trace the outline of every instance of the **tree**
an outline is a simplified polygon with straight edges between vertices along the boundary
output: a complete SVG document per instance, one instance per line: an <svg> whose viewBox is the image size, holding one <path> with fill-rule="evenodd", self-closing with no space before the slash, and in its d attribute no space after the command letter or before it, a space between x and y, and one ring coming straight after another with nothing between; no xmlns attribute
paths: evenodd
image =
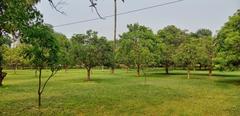
<svg viewBox="0 0 240 116"><path fill-rule="evenodd" d="M87 79L88 81L91 80L91 72L92 68L96 66L105 64L104 58L106 57L108 50L105 50L110 48L104 47L105 46L110 46L106 45L107 43L107 41L105 37L98 37L97 32L90 30L89 30L85 33L87 34L78 34L74 35L71 39L72 49L72 53L74 61L75 62L79 65L84 67L87 71Z"/></svg>
<svg viewBox="0 0 240 116"><path fill-rule="evenodd" d="M224 25L218 33L217 38L218 51L217 60L219 65L224 68L224 67L229 69L232 70L239 68L240 62L240 8L233 16L229 17L229 21L224 24Z"/></svg>
<svg viewBox="0 0 240 116"><path fill-rule="evenodd" d="M193 68L196 63L196 61L198 57L199 54L198 53L197 46L195 45L197 41L191 38L188 38L185 42L180 45L176 51L177 51L175 55L174 56L175 62L177 62L188 67L187 68L188 79L190 79L190 72L192 68Z"/></svg>
<svg viewBox="0 0 240 116"><path fill-rule="evenodd" d="M146 65L151 62L153 56L152 51L154 51L154 45L153 47L154 40L155 38L153 33L152 30L144 26L137 24L131 24L127 26L128 28L128 32L123 33L120 37L121 37L120 42L120 46L119 53L123 53L126 56L130 58L131 58L131 60L137 68L137 75L139 78L140 74L140 70L144 67L142 66ZM126 61L125 64L128 65L128 61L125 59L123 59L121 60Z"/></svg>
<svg viewBox="0 0 240 116"><path fill-rule="evenodd" d="M174 60L173 57L175 53L175 52L179 45L183 42L186 37L185 31L182 31L182 30L178 28L173 25L170 25L158 31L157 36L158 40L159 38L158 43L159 45L157 46L160 46L160 54L158 55L161 55L159 59L161 64L164 65L166 74L169 74L169 67L174 64Z"/></svg>
<svg viewBox="0 0 240 116"><path fill-rule="evenodd" d="M5 57L4 59L6 60L6 64L10 65L13 69L15 74L16 74L17 67L20 65L22 65L26 62L23 56L22 55L24 49L24 45L18 45L17 47L13 48L8 48L4 55Z"/></svg>
<svg viewBox="0 0 240 116"><path fill-rule="evenodd" d="M40 13L37 10L35 6L35 5L37 1L33 0L1 0L0 3L0 42L2 47L2 41L10 41L10 39L14 41L24 34L25 34L25 31L24 30L34 25L42 22L42 17ZM2 72L3 66L2 68L3 58L3 53L4 52L0 51L0 77L1 83L4 78L6 75L6 73ZM7 36L9 35L12 35L12 37Z"/></svg>
<svg viewBox="0 0 240 116"><path fill-rule="evenodd" d="M38 105L40 109L41 103L41 96L44 91L47 84L50 79L56 74L59 69L59 62L58 64L59 58L59 46L56 39L53 34L54 33L52 29L45 25L39 25L25 31L29 32L26 34L28 35L21 39L24 42L28 45L30 46L25 49L25 56L30 59L35 66L35 68L39 71L38 80ZM42 81L42 71L46 65L51 71L51 73L45 81Z"/></svg>
<svg viewBox="0 0 240 116"><path fill-rule="evenodd" d="M59 61L61 65L62 65L65 70L66 73L67 69L71 62L69 61L71 60L70 57L70 51L71 47L70 42L65 35L64 35L60 33L54 33L54 35L57 40L60 47L59 57Z"/></svg>
<svg viewBox="0 0 240 116"><path fill-rule="evenodd" d="M213 60L215 57L216 51L215 47L216 43L215 45L215 40L212 36L212 34L211 30L207 29L200 29L198 30L194 33L190 34L190 35L193 39L197 39L194 41L197 41L196 44L198 47L198 51L199 57L197 59L197 63L199 64L200 70L202 66L205 66L205 70L207 67L209 72L209 77L211 77L213 68L214 67Z"/></svg>

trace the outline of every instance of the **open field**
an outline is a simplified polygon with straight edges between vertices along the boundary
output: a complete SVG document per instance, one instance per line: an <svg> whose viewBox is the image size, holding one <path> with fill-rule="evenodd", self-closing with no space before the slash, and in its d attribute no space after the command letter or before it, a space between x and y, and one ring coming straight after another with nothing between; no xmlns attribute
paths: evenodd
<svg viewBox="0 0 240 116"><path fill-rule="evenodd" d="M102 71L100 70L93 70L92 81L84 81L86 74L86 70L70 70L66 72L60 71L48 84L42 99L42 107L40 112L43 116L47 115L51 116L56 115L87 115L91 116L96 115L130 115L128 116L137 115L151 115L155 116L164 115L172 115L195 116L201 115L202 116L212 115L225 116L238 116L240 113L240 72L214 72L215 75L211 78L208 79L207 72L201 71L193 72L191 79L187 79L184 71L174 71L171 76L163 74L163 70L151 70L147 71L147 80L146 84L143 77L140 78L136 77L136 73L134 69L127 73L123 70L116 70L116 75L110 74L109 70ZM8 75L4 81L4 86L0 88L0 115L4 116L9 115L20 115L24 116L29 115L37 115L39 112L37 106L37 85L38 81L34 74L34 70L19 70L16 75L12 71L8 70Z"/></svg>

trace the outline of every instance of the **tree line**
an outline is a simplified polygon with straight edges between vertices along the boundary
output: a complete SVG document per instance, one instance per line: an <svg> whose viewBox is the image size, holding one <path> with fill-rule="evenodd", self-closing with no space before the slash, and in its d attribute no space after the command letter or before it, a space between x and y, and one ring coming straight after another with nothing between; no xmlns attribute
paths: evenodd
<svg viewBox="0 0 240 116"><path fill-rule="evenodd" d="M75 34L69 39L63 34L55 32L51 26L43 23L42 15L35 6L40 0L1 0L0 3L0 86L2 86L2 80L6 77L7 73L3 71L4 66L10 66L17 70L17 66L27 67L32 67L37 71L38 81L38 106L41 107L41 96L49 80L62 68L80 67L87 69L87 80L91 80L91 69L97 66L105 66L113 69L116 67L124 67L128 70L130 68L135 68L138 76L140 76L142 69L146 67L164 67L167 74L172 72L168 69L182 68L187 69L188 74L188 78L190 78L190 71L199 66L199 70L203 67L209 70L210 77L213 69L228 70L235 70L239 68L240 60L240 10L234 13L219 31L215 37L209 29L200 29L196 32L189 32L172 25L167 26L155 33L148 27L138 24L128 24L128 31L120 35L120 39L116 42L117 44L116 49L113 49L113 41L111 41L105 37L99 36L97 32L89 29L85 34ZM47 69L51 71L50 75L44 81L42 77L42 69ZM10 48L10 44L18 39L20 39L21 45L14 48Z"/></svg>
<svg viewBox="0 0 240 116"><path fill-rule="evenodd" d="M123 33L119 36L120 38L117 42L117 46L115 55L112 46L113 42L105 37L99 36L97 32L89 29L85 34L74 34L71 38L67 38L64 34L54 32L50 25L43 26L51 33L56 40L55 44L59 47L53 52L58 54L53 57L58 57L58 65L65 69L74 67L77 68L85 68L87 71L87 80L90 80L91 69L97 66L102 66L110 68L115 67L114 65L119 68L126 68L127 71L130 68L135 68L138 76L140 76L141 69L148 67L164 67L166 75L170 73L170 69L175 69L179 68L186 69L188 73L188 79L191 70L201 70L203 69L208 70L210 77L214 69L225 70L233 70L238 69L240 62L239 27L238 25L239 21L239 10L233 15L229 19L215 37L209 29L200 29L195 32L191 32L175 27L177 26L171 25L167 26L159 30L156 34L148 27L136 23L127 25L128 31ZM12 66L16 70L17 66L21 66L40 67L37 65L38 66L33 66L34 58L25 59L22 53L26 51L27 45L21 44L15 48L10 48L5 45L3 54L5 61L4 65ZM34 39L37 42L36 45L43 41L46 35L44 35L40 40ZM51 45L51 39L44 41L44 43L42 44ZM37 38L40 36L34 32L31 38ZM48 66L41 63L44 66L40 66L41 67ZM38 63L40 59L36 59Z"/></svg>

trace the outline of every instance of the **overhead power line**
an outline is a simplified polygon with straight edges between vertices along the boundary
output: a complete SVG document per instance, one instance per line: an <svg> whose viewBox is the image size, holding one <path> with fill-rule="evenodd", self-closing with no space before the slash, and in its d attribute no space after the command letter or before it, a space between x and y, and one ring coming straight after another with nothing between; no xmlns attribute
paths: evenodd
<svg viewBox="0 0 240 116"><path fill-rule="evenodd" d="M117 16L129 14L137 12L146 10L151 9L158 7L164 6L168 5L173 4L184 1L185 0L175 0L177 1L168 2L164 3L151 6L142 8L129 11L116 14L119 15ZM106 15L108 16L104 16L103 19L98 17L99 18L95 18L84 20L73 22L63 24L52 26L55 27L59 27L68 26L70 25L83 23L99 20L101 20L115 16L113 15Z"/></svg>

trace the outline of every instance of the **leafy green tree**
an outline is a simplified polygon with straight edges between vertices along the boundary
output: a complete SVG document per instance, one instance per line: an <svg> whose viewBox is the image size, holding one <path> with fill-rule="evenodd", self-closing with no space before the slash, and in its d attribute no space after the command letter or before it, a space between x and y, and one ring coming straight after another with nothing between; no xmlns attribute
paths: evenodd
<svg viewBox="0 0 240 116"><path fill-rule="evenodd" d="M1 46L4 41L10 41L10 39L13 39L20 38L18 37L23 35L21 34L25 34L25 30L33 25L37 24L42 22L42 17L40 13L38 11L35 6L37 1L33 0L1 0L0 3L0 42ZM3 53L4 52L0 51L0 77L1 83L6 74L7 73L2 72L3 66L2 68L3 58ZM7 37L8 35L12 35L12 38L11 37Z"/></svg>
<svg viewBox="0 0 240 116"><path fill-rule="evenodd" d="M197 59L197 63L199 64L200 70L202 66L204 66L206 70L206 68L208 68L209 74L210 77L212 74L213 66L214 68L213 59L215 58L216 54L215 40L212 36L212 34L211 30L207 29L201 29L197 30L194 34L193 32L190 36L194 39L197 39L194 41L197 41L195 45L198 47L198 51L199 57Z"/></svg>
<svg viewBox="0 0 240 116"><path fill-rule="evenodd" d="M125 64L128 65L129 65L129 61L132 61L137 68L137 74L138 78L140 75L140 71L143 67L143 66L148 64L148 63L152 62L153 58L153 54L152 51L154 51L154 47L153 45L155 37L151 29L148 28L144 26L137 24L131 24L127 26L128 28L128 32L123 33L121 36L120 42L120 46L119 53L124 53L121 55L123 55L130 59L126 59L123 57L121 57L124 62L125 60Z"/></svg>
<svg viewBox="0 0 240 116"><path fill-rule="evenodd" d="M240 62L240 8L233 16L229 17L229 21L224 24L224 25L218 33L217 38L218 48L217 63L220 64L221 67L231 69L229 70L233 70L239 68Z"/></svg>
<svg viewBox="0 0 240 116"><path fill-rule="evenodd" d="M53 33L54 33L52 29L47 26L43 25L38 25L40 26L35 26L32 28L27 30L28 32L27 37L25 37L21 40L30 46L25 49L25 56L30 59L35 66L38 71L39 71L38 80L38 105L40 109L41 103L41 96L44 91L47 84L50 79L56 74L59 69L59 46L57 40L54 36ZM44 68L44 67L48 66L51 71L51 73L45 81L42 81L43 77L42 76L42 72Z"/></svg>
<svg viewBox="0 0 240 116"><path fill-rule="evenodd" d="M196 45L195 45L197 41L193 39L188 38L185 42L180 45L176 51L177 51L175 55L174 56L175 62L179 62L177 63L187 66L187 68L188 80L190 77L190 73L191 69L195 66L199 53L198 55L198 49Z"/></svg>
<svg viewBox="0 0 240 116"><path fill-rule="evenodd" d="M22 55L24 48L23 50L24 46L22 45L18 45L17 47L13 48L8 48L4 55L5 56L6 64L10 65L13 69L15 74L16 74L17 67L24 64L26 62L23 56Z"/></svg>
<svg viewBox="0 0 240 116"><path fill-rule="evenodd" d="M106 38L104 37L98 37L97 32L90 30L89 30L85 33L87 34L78 34L74 35L71 39L72 47L72 51L73 59L75 63L86 68L87 72L87 79L88 81L91 80L91 71L93 67L101 65L107 64L107 61L104 60L104 58L108 57L108 53L105 53L112 49L108 44ZM108 48L109 47L111 48Z"/></svg>
<svg viewBox="0 0 240 116"><path fill-rule="evenodd" d="M66 36L60 33L54 33L55 38L57 39L60 47L59 61L61 65L62 65L65 70L66 73L67 69L71 62L70 52L71 48L70 40L68 40Z"/></svg>
<svg viewBox="0 0 240 116"><path fill-rule="evenodd" d="M198 29L195 33L191 33L191 36L197 38L210 37L212 36L212 31L208 29L204 28L200 29Z"/></svg>
<svg viewBox="0 0 240 116"><path fill-rule="evenodd" d="M157 49L160 49L160 55L159 61L163 66L164 64L166 74L169 74L169 67L174 64L174 57L172 57L176 54L176 50L181 43L183 42L186 37L186 32L178 28L173 25L170 25L158 31L157 35L158 41L159 46L161 47Z"/></svg>

